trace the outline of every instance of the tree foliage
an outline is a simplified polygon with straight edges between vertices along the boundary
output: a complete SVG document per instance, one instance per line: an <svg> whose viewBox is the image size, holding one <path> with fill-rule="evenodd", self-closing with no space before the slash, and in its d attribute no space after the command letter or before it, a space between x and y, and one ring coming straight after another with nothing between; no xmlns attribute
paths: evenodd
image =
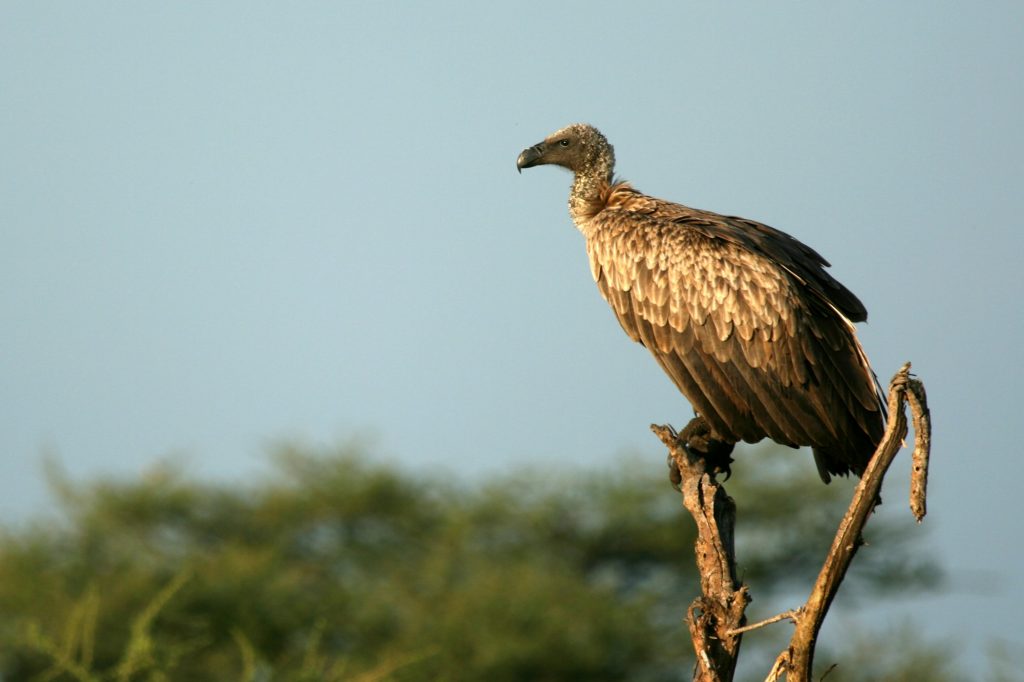
<svg viewBox="0 0 1024 682"><path fill-rule="evenodd" d="M681 619L696 590L692 553L693 529L660 467L628 461L617 470L588 474L526 472L475 485L416 475L371 460L350 447L324 453L286 447L275 455L276 474L249 487L197 481L166 465L138 481L103 481L82 485L53 477L64 521L5 530L0 542L0 677L5 680L494 680L679 680L693 654ZM796 469L764 449L737 467L757 469L757 480L729 482L740 509L738 548L743 578L765 602L813 578L845 502L842 486L821 486L810 467ZM918 546L919 529L878 519L870 528L877 550L862 553L844 590L864 598L938 584L939 571ZM900 644L906 679L941 680L949 662L910 635ZM830 650L840 664L829 680L874 679L859 662L868 646L864 637ZM926 676L913 677L913 664L930 658ZM743 648L757 648L758 633L752 633Z"/></svg>

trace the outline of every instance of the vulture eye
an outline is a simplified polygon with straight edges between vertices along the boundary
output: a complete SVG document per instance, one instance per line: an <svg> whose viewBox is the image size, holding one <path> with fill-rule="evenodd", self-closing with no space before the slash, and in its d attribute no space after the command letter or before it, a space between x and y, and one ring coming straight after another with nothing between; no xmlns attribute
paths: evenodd
<svg viewBox="0 0 1024 682"><path fill-rule="evenodd" d="M559 141L559 145L563 147L567 147L570 145L570 141L567 139L563 139Z"/></svg>

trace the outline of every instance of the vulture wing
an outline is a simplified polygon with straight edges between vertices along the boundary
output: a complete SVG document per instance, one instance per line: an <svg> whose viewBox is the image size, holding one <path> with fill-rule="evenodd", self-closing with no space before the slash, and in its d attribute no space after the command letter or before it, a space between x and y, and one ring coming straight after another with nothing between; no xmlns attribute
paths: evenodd
<svg viewBox="0 0 1024 682"><path fill-rule="evenodd" d="M585 233L593 276L625 331L648 349L720 440L757 442L766 436L784 445L812 445L821 477L827 481L830 474L862 473L883 432L883 409L875 377L857 340L852 322L866 320L866 311L858 299L824 270L828 263L816 252L785 233L752 221L705 212L649 197L622 183L608 187L601 205L580 228Z"/></svg>

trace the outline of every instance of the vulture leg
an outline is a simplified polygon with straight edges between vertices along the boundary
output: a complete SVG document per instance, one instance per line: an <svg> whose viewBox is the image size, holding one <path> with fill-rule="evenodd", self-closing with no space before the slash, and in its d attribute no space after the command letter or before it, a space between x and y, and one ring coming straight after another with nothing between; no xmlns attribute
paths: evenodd
<svg viewBox="0 0 1024 682"><path fill-rule="evenodd" d="M710 428L705 420L699 416L695 416L679 434L679 438L683 443L688 453L693 456L704 460L707 472L713 475L720 473L725 473L727 481L731 474L732 453L735 444L714 439ZM675 488L679 489L681 482L681 475L670 455L668 463L670 474L670 480Z"/></svg>

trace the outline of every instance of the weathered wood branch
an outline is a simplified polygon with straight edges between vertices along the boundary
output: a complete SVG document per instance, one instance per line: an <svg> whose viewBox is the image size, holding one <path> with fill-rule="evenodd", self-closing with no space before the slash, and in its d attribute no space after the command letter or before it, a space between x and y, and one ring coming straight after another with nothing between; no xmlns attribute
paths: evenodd
<svg viewBox="0 0 1024 682"><path fill-rule="evenodd" d="M785 672L787 682L810 682L817 637L828 610L857 551L863 543L862 532L878 501L883 479L907 435L906 403L910 403L915 429L915 440L911 492L911 509L918 521L922 521L925 511L925 494L930 446L930 419L923 384L909 375L910 363L906 363L890 381L888 397L888 421L884 435L856 489L850 505L836 533L829 553L807 601L798 611L794 619L796 626L789 645L778 657L767 680L775 681Z"/></svg>
<svg viewBox="0 0 1024 682"><path fill-rule="evenodd" d="M767 679L771 682L786 676L787 682L810 682L816 640L822 623L859 546L863 543L861 533L878 501L883 479L907 434L906 404L910 405L915 433L910 507L919 523L924 516L931 426L923 384L909 375L909 362L896 373L890 383L888 397L888 420L885 433L854 493L853 499L836 533L832 546L808 599L802 607L746 627L744 613L750 598L746 587L737 579L734 540L736 506L708 469L705 459L691 453L672 427L655 425L651 427L668 449L679 471L683 503L698 525L695 549L702 593L690 606L687 619L696 655L693 679L702 682L727 682L733 678L743 633L788 618L796 624L789 646L777 658Z"/></svg>
<svg viewBox="0 0 1024 682"><path fill-rule="evenodd" d="M693 679L702 682L726 682L732 681L743 633L736 630L744 625L744 611L750 600L747 590L737 578L735 558L734 533L736 514L735 504L712 474L706 471L706 460L690 453L672 427L652 425L652 429L666 446L681 475L680 487L684 505L694 518L698 529L695 550L702 594L691 603L687 619L696 655L696 664Z"/></svg>

